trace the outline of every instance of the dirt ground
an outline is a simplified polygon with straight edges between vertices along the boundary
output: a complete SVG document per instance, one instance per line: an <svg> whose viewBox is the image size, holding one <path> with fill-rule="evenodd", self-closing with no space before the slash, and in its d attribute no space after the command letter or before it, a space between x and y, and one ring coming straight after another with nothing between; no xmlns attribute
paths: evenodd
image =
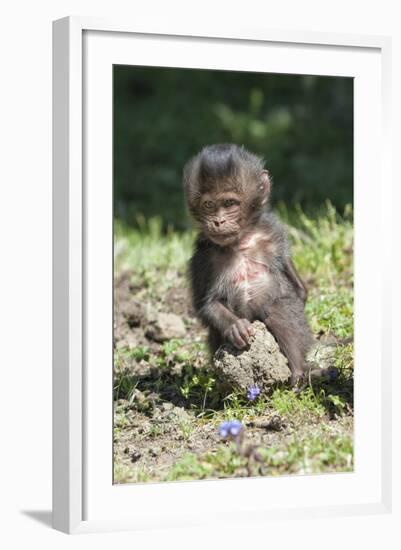
<svg viewBox="0 0 401 550"><path fill-rule="evenodd" d="M208 370L210 361L205 344L206 334L194 316L184 275L177 277L174 285L164 292L158 293L137 282L131 272L123 272L115 279L114 300L114 343L115 349L114 386L114 448L115 466L114 479L116 483L152 481L206 477L242 476L248 474L241 460L234 468L210 466L224 447L229 447L229 443L223 443L218 432L219 424L224 417L224 401L209 385ZM332 406L316 413L306 408L303 414L285 414L280 408L260 403L257 409L242 415L248 444L277 451L270 468L255 470L258 474L309 473L307 462L297 459L285 461L280 458L296 436L298 442L322 437L322 430L332 438L338 435L352 438L353 422L351 406L347 403L347 414L338 415ZM343 464L331 464L328 459L325 472L351 468L351 459L348 455ZM208 468L193 468L197 456ZM184 459L184 472L177 466ZM186 459L191 463L188 472L185 468Z"/></svg>

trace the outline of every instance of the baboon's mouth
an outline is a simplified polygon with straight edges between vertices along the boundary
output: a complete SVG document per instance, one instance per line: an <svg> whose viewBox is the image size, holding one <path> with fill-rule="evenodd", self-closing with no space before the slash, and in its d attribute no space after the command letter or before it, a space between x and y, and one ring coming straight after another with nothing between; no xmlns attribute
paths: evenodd
<svg viewBox="0 0 401 550"><path fill-rule="evenodd" d="M236 232L232 232L228 233L210 233L210 236L211 240L217 244L222 244L220 245L226 244L234 240L238 237L238 233Z"/></svg>

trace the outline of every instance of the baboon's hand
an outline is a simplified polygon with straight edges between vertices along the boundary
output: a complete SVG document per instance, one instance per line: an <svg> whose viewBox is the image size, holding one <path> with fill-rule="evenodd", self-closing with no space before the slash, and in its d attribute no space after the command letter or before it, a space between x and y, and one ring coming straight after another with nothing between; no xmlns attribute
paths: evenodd
<svg viewBox="0 0 401 550"><path fill-rule="evenodd" d="M225 331L224 336L225 340L231 344L238 349L241 349L247 346L250 338L254 333L254 330L250 322L246 319L238 319Z"/></svg>

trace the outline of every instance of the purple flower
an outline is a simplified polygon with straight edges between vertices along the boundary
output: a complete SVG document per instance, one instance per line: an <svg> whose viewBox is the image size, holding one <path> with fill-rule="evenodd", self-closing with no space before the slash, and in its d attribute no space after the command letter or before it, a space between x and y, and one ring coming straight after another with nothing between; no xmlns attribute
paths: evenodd
<svg viewBox="0 0 401 550"><path fill-rule="evenodd" d="M237 420L232 420L231 423L229 431L231 436L235 437L239 435L243 428L243 426L241 422Z"/></svg>
<svg viewBox="0 0 401 550"><path fill-rule="evenodd" d="M230 423L229 421L224 421L219 427L219 435L224 439L229 435Z"/></svg>
<svg viewBox="0 0 401 550"><path fill-rule="evenodd" d="M255 385L256 386L251 386L248 388L247 397L250 401L254 401L260 394L261 392L260 388Z"/></svg>
<svg viewBox="0 0 401 550"><path fill-rule="evenodd" d="M219 427L219 434L224 440L228 437L232 437L234 438L238 436L241 432L243 430L243 426L241 422L237 420L232 420L230 421L226 421L222 423Z"/></svg>

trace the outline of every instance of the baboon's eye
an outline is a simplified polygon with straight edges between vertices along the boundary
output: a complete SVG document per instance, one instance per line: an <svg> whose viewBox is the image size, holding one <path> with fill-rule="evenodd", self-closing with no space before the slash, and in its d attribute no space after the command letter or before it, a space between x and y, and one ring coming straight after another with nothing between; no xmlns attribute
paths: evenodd
<svg viewBox="0 0 401 550"><path fill-rule="evenodd" d="M208 200L210 201L206 201L203 203L203 207L207 209L211 209L215 206L214 205L213 201L212 201Z"/></svg>
<svg viewBox="0 0 401 550"><path fill-rule="evenodd" d="M239 202L234 199L226 199L224 202L224 207L226 207L227 208L239 204L237 203Z"/></svg>

